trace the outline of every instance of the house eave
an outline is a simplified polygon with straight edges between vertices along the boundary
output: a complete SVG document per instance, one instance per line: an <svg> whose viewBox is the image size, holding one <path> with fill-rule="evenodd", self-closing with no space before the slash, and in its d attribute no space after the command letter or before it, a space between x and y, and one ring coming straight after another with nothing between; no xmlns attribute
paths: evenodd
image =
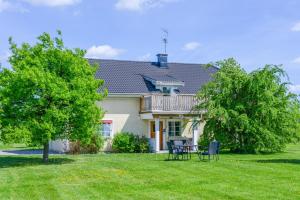
<svg viewBox="0 0 300 200"><path fill-rule="evenodd" d="M147 95L147 93L108 93L108 97L141 97L145 95Z"/></svg>

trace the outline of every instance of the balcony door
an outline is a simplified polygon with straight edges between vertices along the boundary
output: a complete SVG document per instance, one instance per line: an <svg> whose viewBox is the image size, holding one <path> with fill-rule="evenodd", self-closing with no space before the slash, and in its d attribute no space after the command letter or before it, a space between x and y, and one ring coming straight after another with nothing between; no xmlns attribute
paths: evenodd
<svg viewBox="0 0 300 200"><path fill-rule="evenodd" d="M164 122L160 121L160 126L159 124L160 129L159 140L160 145L158 146L160 146L160 150L163 150L163 123ZM150 136L151 138L155 138L155 123L156 122L152 121L150 123L151 130L150 131Z"/></svg>

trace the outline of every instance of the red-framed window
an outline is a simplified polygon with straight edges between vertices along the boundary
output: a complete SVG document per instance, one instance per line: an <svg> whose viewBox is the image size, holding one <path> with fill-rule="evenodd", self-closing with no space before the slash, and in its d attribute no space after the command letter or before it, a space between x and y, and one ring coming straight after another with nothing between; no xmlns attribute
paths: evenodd
<svg viewBox="0 0 300 200"><path fill-rule="evenodd" d="M111 137L112 135L112 120L102 120L99 125L98 128L98 133L105 137Z"/></svg>

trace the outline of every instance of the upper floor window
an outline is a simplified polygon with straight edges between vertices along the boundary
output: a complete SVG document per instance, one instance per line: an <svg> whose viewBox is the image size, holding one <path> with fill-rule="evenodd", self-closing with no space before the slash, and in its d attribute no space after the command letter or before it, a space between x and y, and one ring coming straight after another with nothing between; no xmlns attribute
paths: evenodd
<svg viewBox="0 0 300 200"><path fill-rule="evenodd" d="M112 120L103 120L101 124L99 124L97 131L97 133L102 135L104 137L111 137L112 135Z"/></svg>
<svg viewBox="0 0 300 200"><path fill-rule="evenodd" d="M169 137L172 136L181 136L181 122L179 121L169 121L168 124L168 133Z"/></svg>
<svg viewBox="0 0 300 200"><path fill-rule="evenodd" d="M171 92L171 88L165 87L163 87L163 91L161 91L165 94L170 94Z"/></svg>

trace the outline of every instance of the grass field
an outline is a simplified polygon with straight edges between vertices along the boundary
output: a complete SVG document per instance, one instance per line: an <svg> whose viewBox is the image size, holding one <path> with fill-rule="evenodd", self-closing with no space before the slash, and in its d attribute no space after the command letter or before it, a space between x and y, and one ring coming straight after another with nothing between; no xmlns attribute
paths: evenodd
<svg viewBox="0 0 300 200"><path fill-rule="evenodd" d="M22 149L26 148L26 145L24 144L4 144L0 142L0 150L4 150L5 148L5 150L16 149Z"/></svg>
<svg viewBox="0 0 300 200"><path fill-rule="evenodd" d="M108 199L215 199L300 199L300 145L292 145L283 153L263 155L250 155L222 154L219 161L204 162L198 160L196 156L190 161L165 161L167 154L123 154L71 155L53 156L49 164L41 164L40 156L0 156L0 199Z"/></svg>
<svg viewBox="0 0 300 200"><path fill-rule="evenodd" d="M39 149L42 147L31 147L27 146L24 144L3 144L1 141L0 144L0 150L19 150L34 149Z"/></svg>

